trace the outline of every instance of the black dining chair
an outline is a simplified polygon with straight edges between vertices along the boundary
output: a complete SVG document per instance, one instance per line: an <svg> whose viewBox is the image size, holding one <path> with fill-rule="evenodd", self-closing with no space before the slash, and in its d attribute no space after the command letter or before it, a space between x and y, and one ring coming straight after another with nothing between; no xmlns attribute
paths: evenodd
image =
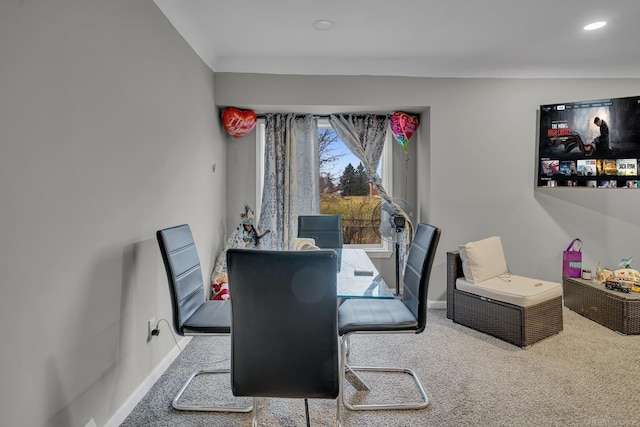
<svg viewBox="0 0 640 427"><path fill-rule="evenodd" d="M411 369L394 367L347 366L347 349L349 337L356 334L422 333L425 329L427 312L426 308L428 285L433 262L441 232L439 228L425 224L418 224L414 238L411 244L403 277L403 292L400 297L392 299L347 299L338 307L338 325L341 338L341 399L347 408L353 410L416 409L420 409L429 405L429 400L415 372ZM344 394L345 376L346 371L356 374L361 371L378 372L391 372L411 375L418 390L420 402L368 404L352 404L347 401Z"/></svg>
<svg viewBox="0 0 640 427"><path fill-rule="evenodd" d="M315 238L316 246L323 249L338 249L343 247L343 240L342 219L341 215L302 215L298 216L298 232L297 237Z"/></svg>
<svg viewBox="0 0 640 427"><path fill-rule="evenodd" d="M164 264L168 281L172 308L173 326L176 333L181 336L230 336L231 314L229 301L217 301L206 300L202 273L198 254L189 225L184 224L156 231L156 235ZM194 372L176 395L172 402L173 407L177 410L230 412L248 412L252 411L252 406L217 406L211 405L205 406L182 404L180 399L195 377L206 374L230 374L230 368L224 369L207 369Z"/></svg>
<svg viewBox="0 0 640 427"><path fill-rule="evenodd" d="M227 253L227 265L232 313L231 332L231 381L233 394L237 396L250 396L254 398L252 426L257 426L258 397L293 398L304 398L306 419L309 426L308 398L336 399L336 425L340 425L340 402L338 398L340 385L339 340L337 328L337 256L334 250L302 251L276 251L241 249L229 249Z"/></svg>

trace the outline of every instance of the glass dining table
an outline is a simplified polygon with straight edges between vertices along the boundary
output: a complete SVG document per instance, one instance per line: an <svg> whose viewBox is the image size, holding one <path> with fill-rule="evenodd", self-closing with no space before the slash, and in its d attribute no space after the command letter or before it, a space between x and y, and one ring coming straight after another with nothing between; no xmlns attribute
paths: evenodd
<svg viewBox="0 0 640 427"><path fill-rule="evenodd" d="M337 294L338 298L394 298L394 295L377 270L364 249L348 248L336 249L339 265L337 279Z"/></svg>

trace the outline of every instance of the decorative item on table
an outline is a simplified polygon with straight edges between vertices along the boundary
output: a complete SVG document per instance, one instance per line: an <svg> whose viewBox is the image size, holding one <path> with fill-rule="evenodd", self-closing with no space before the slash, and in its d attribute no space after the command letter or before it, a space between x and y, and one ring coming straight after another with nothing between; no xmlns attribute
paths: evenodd
<svg viewBox="0 0 640 427"><path fill-rule="evenodd" d="M316 243L316 242L314 238L295 238L294 241L294 250L320 250L320 248L314 244Z"/></svg>
<svg viewBox="0 0 640 427"><path fill-rule="evenodd" d="M632 286L632 282L627 281L616 277L610 277L605 280L605 287L610 290L613 290L625 293L630 293Z"/></svg>
<svg viewBox="0 0 640 427"><path fill-rule="evenodd" d="M574 238L571 242L567 248L563 253L563 276L571 278L581 278L582 262L582 254L581 250L582 246L582 241L578 238Z"/></svg>
<svg viewBox="0 0 640 427"><path fill-rule="evenodd" d="M601 283L602 283L603 279L603 276L601 267L601 263L599 260L598 262L595 273L594 282Z"/></svg>
<svg viewBox="0 0 640 427"><path fill-rule="evenodd" d="M613 276L616 277L633 282L638 283L640 283L640 272L637 270L629 268L623 268L625 269L620 269L616 270L613 272Z"/></svg>
<svg viewBox="0 0 640 427"><path fill-rule="evenodd" d="M590 269L582 269L582 279L587 280L591 280L592 278L592 274Z"/></svg>
<svg viewBox="0 0 640 427"><path fill-rule="evenodd" d="M225 130L234 138L239 138L246 135L255 127L257 119L256 113L254 111L250 110L243 111L232 107L225 109L222 115L222 120Z"/></svg>
<svg viewBox="0 0 640 427"><path fill-rule="evenodd" d="M210 299L214 300L218 299L229 300L229 289L227 280L226 253L229 248L234 248L257 249L260 247L260 242L263 237L271 232L267 230L259 235L254 226L255 214L249 205L245 204L243 212L240 215L240 223L230 237L222 251L218 256L211 277L211 286L212 284Z"/></svg>
<svg viewBox="0 0 640 427"><path fill-rule="evenodd" d="M613 277L619 279L625 283L628 283L630 286L632 291L636 292L640 292L640 271L630 268L634 258L623 258L619 264L621 268L613 271Z"/></svg>
<svg viewBox="0 0 640 427"><path fill-rule="evenodd" d="M240 214L241 220L242 232L241 236L243 240L237 242L236 248L241 248L254 249L260 247L260 240L266 235L270 233L269 229L259 235L254 226L254 213L249 205L245 205L244 212Z"/></svg>
<svg viewBox="0 0 640 427"><path fill-rule="evenodd" d="M216 274L212 282L211 296L210 299L215 300L229 300L229 291L227 273L223 271L223 273Z"/></svg>
<svg viewBox="0 0 640 427"><path fill-rule="evenodd" d="M629 257L631 258L622 258L620 263L619 264L620 267L624 269L630 269L633 262L633 257Z"/></svg>
<svg viewBox="0 0 640 427"><path fill-rule="evenodd" d="M636 283L640 283L640 272L637 270L629 268L624 268L613 271L613 276Z"/></svg>

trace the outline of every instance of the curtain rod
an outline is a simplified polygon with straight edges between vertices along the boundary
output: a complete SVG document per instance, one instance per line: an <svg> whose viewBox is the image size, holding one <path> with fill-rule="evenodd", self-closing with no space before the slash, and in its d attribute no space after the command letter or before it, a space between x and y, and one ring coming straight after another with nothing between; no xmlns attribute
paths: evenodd
<svg viewBox="0 0 640 427"><path fill-rule="evenodd" d="M332 115L342 115L340 114L349 115L357 115L355 116L367 114L381 115L390 116L390 113L331 113L329 114L312 114L313 117L317 119L328 119ZM256 117L259 119L264 119L266 116L266 114L288 114L307 115L307 113L256 113Z"/></svg>
<svg viewBox="0 0 640 427"><path fill-rule="evenodd" d="M330 114L321 115L315 114L313 114L313 117L317 119L329 119L330 115ZM257 119L263 119L265 118L267 113L261 113L260 114L256 114ZM268 113L269 114L290 114L288 113ZM306 113L292 113L295 114L302 115L306 115Z"/></svg>

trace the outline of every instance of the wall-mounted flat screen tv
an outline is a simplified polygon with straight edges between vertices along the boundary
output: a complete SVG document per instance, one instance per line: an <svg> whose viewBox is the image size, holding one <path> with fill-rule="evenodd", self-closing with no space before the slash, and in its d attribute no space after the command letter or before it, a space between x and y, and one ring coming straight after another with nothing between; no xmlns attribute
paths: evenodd
<svg viewBox="0 0 640 427"><path fill-rule="evenodd" d="M640 96L546 105L540 105L539 151L537 185L547 187L637 188L640 178Z"/></svg>

